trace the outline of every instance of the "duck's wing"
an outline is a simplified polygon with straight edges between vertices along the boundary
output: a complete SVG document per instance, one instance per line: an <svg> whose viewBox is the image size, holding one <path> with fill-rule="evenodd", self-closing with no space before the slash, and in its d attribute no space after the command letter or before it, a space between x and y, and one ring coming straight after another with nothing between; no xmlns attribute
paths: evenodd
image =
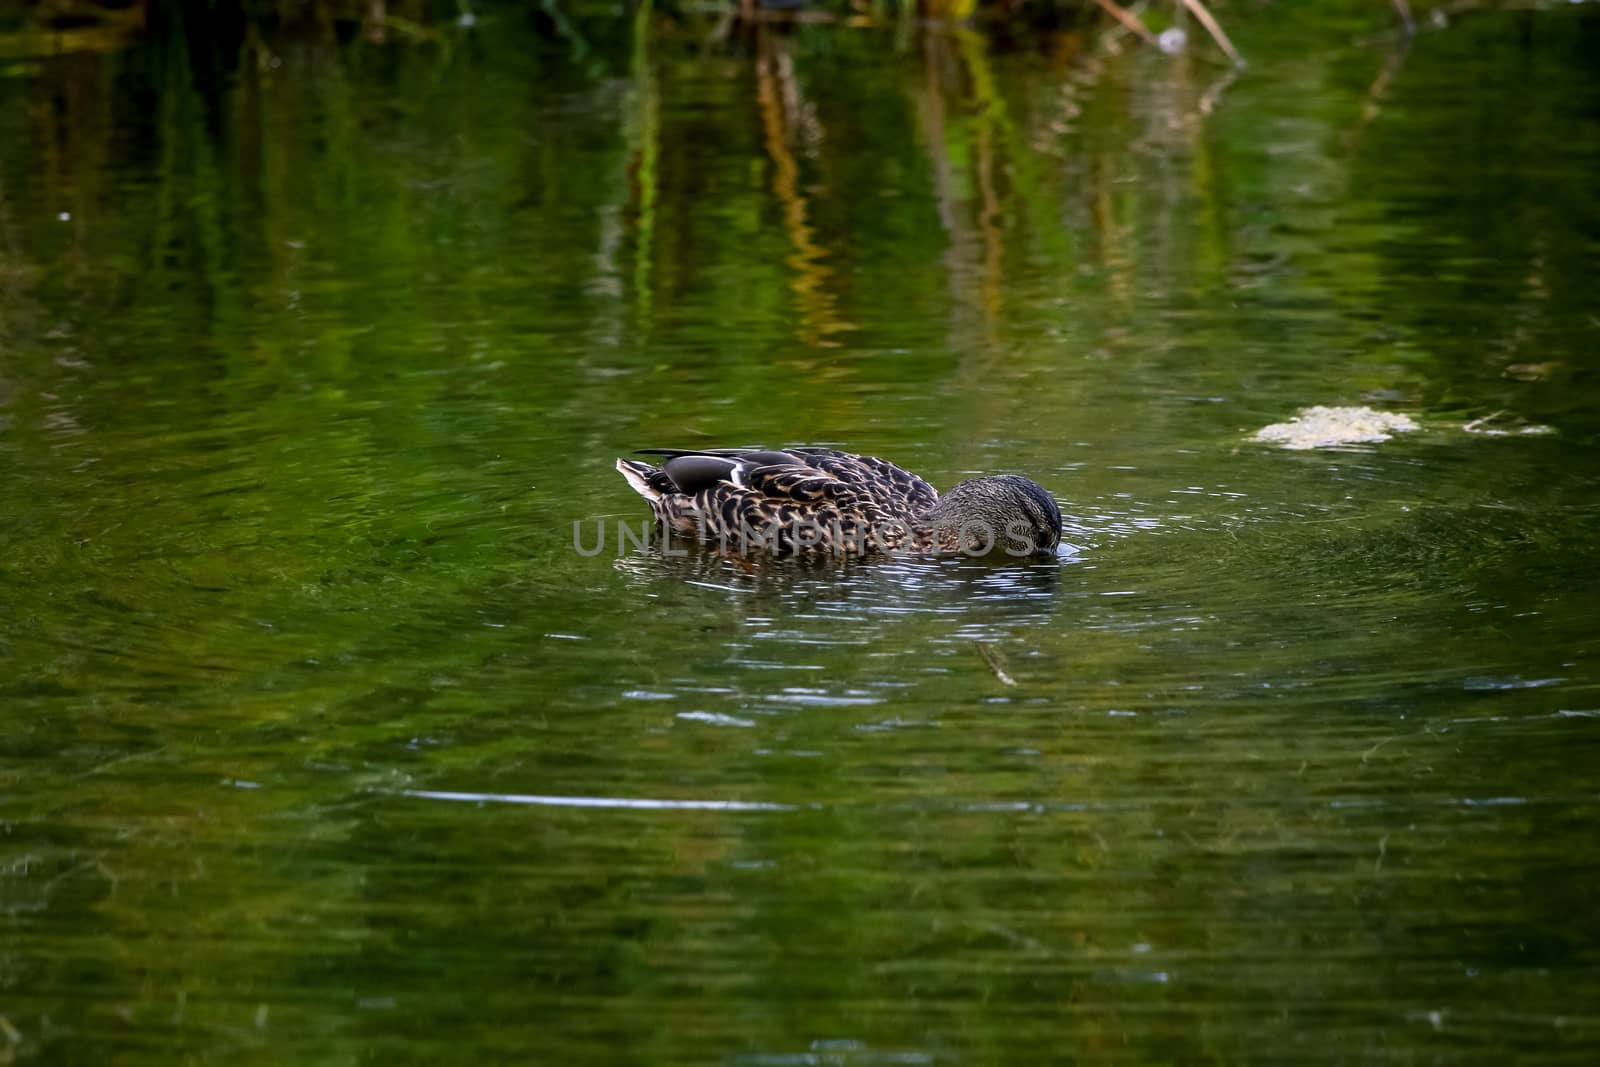
<svg viewBox="0 0 1600 1067"><path fill-rule="evenodd" d="M621 460L618 467L629 479L644 496L646 488L662 494L651 501L664 520L686 533L692 519L697 537L739 544L741 550L750 550L751 543L786 553L861 543L868 532L890 527L889 537L897 538L892 521L901 517L900 509L888 507L885 486L894 483L848 454L825 450L718 449L702 451L651 449L641 453L668 457L662 468Z"/></svg>
<svg viewBox="0 0 1600 1067"><path fill-rule="evenodd" d="M748 485L748 473L763 467L807 467L805 460L788 452L755 448L699 450L639 449L636 454L665 456L666 461L662 469L678 491L692 495L723 481L741 486Z"/></svg>
<svg viewBox="0 0 1600 1067"><path fill-rule="evenodd" d="M757 469L777 468L764 476L771 481L769 492L786 498L799 491L799 499L807 499L802 483L819 473L847 484L876 503L890 516L909 520L921 515L938 503L938 491L922 478L882 458L855 454L829 448L805 446L778 450L752 447L698 450L640 449L637 454L667 456L664 469L681 491L692 495L721 481L749 487ZM810 472L803 477L797 471Z"/></svg>
<svg viewBox="0 0 1600 1067"><path fill-rule="evenodd" d="M891 517L909 521L923 515L937 503L939 495L935 488L917 475L881 458L854 454L831 449L806 447L786 449L810 465L856 486L861 491L871 495Z"/></svg>

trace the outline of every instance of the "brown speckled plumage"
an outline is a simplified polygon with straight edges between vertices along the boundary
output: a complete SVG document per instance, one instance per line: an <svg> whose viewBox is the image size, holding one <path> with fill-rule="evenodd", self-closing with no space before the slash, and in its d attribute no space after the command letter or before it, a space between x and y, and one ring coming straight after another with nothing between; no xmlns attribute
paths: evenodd
<svg viewBox="0 0 1600 1067"><path fill-rule="evenodd" d="M989 530L987 549L999 550L1000 541L1034 551L1054 550L1060 538L1060 514L1050 494L1025 478L1005 476L963 482L943 497L923 479L885 460L826 448L793 447L784 449L640 450L667 458L661 468L637 460L617 460L617 467L673 536L708 541L739 553L862 555L879 551L956 552L979 547L977 530Z"/></svg>

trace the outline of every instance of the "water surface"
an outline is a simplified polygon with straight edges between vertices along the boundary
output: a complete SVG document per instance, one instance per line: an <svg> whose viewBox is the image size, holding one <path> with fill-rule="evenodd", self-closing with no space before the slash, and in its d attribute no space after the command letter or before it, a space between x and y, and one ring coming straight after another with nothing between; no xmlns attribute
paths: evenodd
<svg viewBox="0 0 1600 1067"><path fill-rule="evenodd" d="M26 56L0 71L0 1008L0 1055L41 1062L424 1063L1591 1062L1600 1043L1600 923L1594 918L1600 442L1600 23L1591 9L1476 14L1403 46L1376 7L1314 17L1267 8L1233 22L1247 72L1060 35L1005 46L971 31L815 27L706 41L711 25L592 12L554 29L513 10L389 39L289 25L214 36L160 24L112 49ZM974 473L1028 472L1061 499L1073 552L1031 566L902 560L842 568L748 563L616 546L615 523L644 515L611 463L634 446L822 442L893 457L942 487ZM1423 429L1380 445L1291 453L1246 440L1306 404L1365 404L1412 415ZM603 552L574 551L577 520L609 529Z"/></svg>

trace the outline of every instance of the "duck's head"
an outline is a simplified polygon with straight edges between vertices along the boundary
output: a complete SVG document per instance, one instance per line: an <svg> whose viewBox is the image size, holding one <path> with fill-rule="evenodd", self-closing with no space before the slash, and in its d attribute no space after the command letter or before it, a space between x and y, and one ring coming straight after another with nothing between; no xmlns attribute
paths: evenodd
<svg viewBox="0 0 1600 1067"><path fill-rule="evenodd" d="M1001 475L963 481L944 493L927 516L927 523L935 529L935 543L944 551L957 551L972 555L991 554L1022 556L1053 553L1060 543L1062 528L1061 512L1051 494L1032 480L1017 475Z"/></svg>

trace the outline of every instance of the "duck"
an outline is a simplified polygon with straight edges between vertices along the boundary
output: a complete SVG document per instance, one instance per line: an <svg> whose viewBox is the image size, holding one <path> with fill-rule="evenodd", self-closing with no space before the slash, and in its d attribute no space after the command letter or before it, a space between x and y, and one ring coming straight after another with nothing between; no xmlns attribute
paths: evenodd
<svg viewBox="0 0 1600 1067"><path fill-rule="evenodd" d="M874 554L989 555L1027 556L1053 554L1061 542L1062 516L1054 497L1038 483L1013 473L962 480L942 495L923 478L885 459L828 448L786 446L782 448L638 449L634 455L660 457L657 464L618 457L615 468L648 504L666 535L712 543L727 551L745 555L861 557Z"/></svg>

